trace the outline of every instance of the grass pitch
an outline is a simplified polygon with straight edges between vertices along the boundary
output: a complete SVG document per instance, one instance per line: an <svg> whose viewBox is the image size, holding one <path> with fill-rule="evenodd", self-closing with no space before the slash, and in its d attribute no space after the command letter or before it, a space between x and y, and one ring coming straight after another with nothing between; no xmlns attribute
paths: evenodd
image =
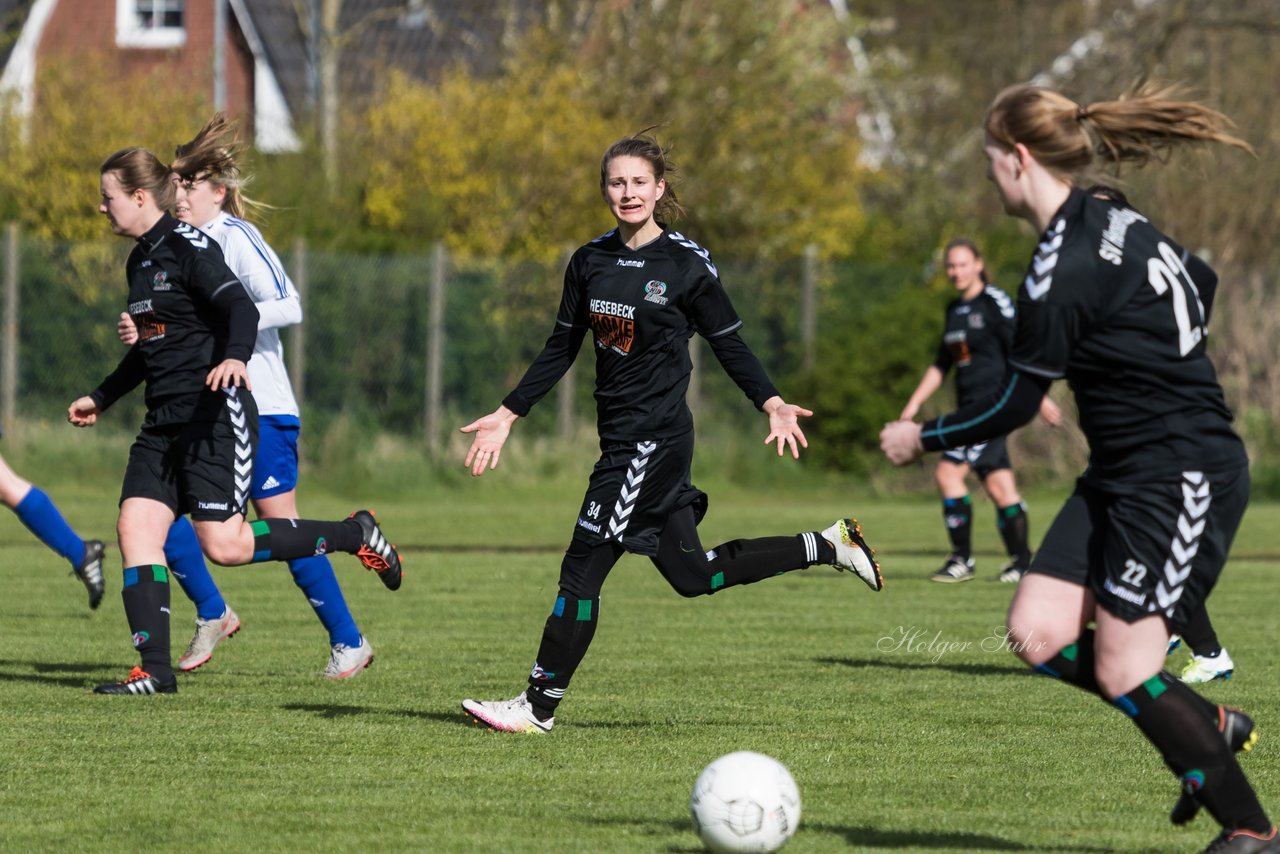
<svg viewBox="0 0 1280 854"><path fill-rule="evenodd" d="M679 598L645 560L626 556L606 584L597 638L547 737L496 735L467 723L457 706L463 697L504 698L520 692L556 589L557 569L581 488L580 480L547 489L512 488L499 471L479 482L374 506L406 557L405 586L391 594L347 556L335 559L352 611L378 652L373 667L349 683L324 680L327 639L282 564L214 570L244 626L201 671L181 677L177 697L101 697L89 693L95 683L122 678L135 661L119 600L119 560L112 549L104 607L91 614L79 583L9 514L0 514L0 847L7 851L133 850L380 851L686 852L700 850L688 818L688 793L700 768L719 755L744 748L770 754L788 765L800 787L804 814L787 852L907 850L953 852L1156 852L1200 850L1217 831L1207 816L1180 830L1165 820L1177 787L1155 754L1119 712L1070 688L1030 674L1003 647L999 631L1012 588L992 581L1002 563L989 505L977 503L978 580L960 586L927 582L946 551L940 515L932 498L878 501L850 492L714 488L704 542L825 527L837 516L857 514L883 560L888 587L877 596L851 576L822 567L692 601ZM1268 806L1280 809L1280 668L1275 659L1278 507L1254 505L1210 610L1239 668L1236 679L1206 688L1208 697L1250 709L1262 727L1262 743L1243 763ZM46 486L83 534L112 531L116 482L99 489ZM344 516L360 503L307 491L302 507L312 517ZM174 657L189 639L193 609L174 587ZM1061 495L1032 501L1033 536L1044 532Z"/></svg>

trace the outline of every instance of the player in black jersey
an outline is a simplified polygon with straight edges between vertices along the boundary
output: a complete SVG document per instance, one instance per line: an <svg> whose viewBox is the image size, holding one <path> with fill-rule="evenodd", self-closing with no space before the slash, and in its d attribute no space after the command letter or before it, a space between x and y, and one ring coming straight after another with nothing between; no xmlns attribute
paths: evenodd
<svg viewBox="0 0 1280 854"><path fill-rule="evenodd" d="M393 590L400 586L400 560L368 511L358 511L345 521L326 522L292 519L259 519L250 524L244 517L257 431L257 411L249 388L247 366L257 335L258 312L247 291L225 264L217 244L209 236L167 214L175 195L169 168L144 149L129 148L109 156L101 167L101 210L115 233L138 241L127 262L128 308L140 337L117 367L92 393L71 403L67 419L77 426L91 426L112 403L144 381L147 413L130 453L123 484L117 530L125 567L122 599L141 663L124 681L97 686L97 693L131 695L174 693L178 689L170 658L168 569L163 552L167 532L177 515L190 513L203 551L217 563L227 565L298 558L337 550L355 554Z"/></svg>
<svg viewBox="0 0 1280 854"><path fill-rule="evenodd" d="M985 120L988 168L1007 212L1030 222L1042 236L1019 294L1019 323L1006 377L995 394L922 425L901 421L887 425L880 438L887 457L901 465L921 454L1000 435L1032 418L1051 381L1064 377L1072 387L1091 454L1090 465L1048 532L1010 607L1008 622L1015 652L1039 671L1101 696L1128 715L1179 779L1184 793L1170 818L1183 823L1202 805L1224 828L1207 852L1280 851L1280 839L1233 754L1257 740L1253 722L1240 711L1214 705L1162 669L1170 631L1180 631L1215 584L1248 501L1247 457L1205 348L1205 309L1198 284L1212 273L1136 210L1095 198L1073 187L1073 179L1090 168L1095 159L1143 162L1180 143L1219 143L1250 149L1227 131L1229 120L1201 104L1178 99L1174 90L1147 86L1127 98L1083 106L1051 90L1020 84L998 95Z"/></svg>
<svg viewBox="0 0 1280 854"><path fill-rule="evenodd" d="M1199 608L1190 614L1181 634L1172 634L1167 651L1170 655L1185 641L1193 655L1178 677L1184 682L1193 684L1230 679L1236 670L1231 656L1220 642L1207 611L1207 605L1202 602ZM1206 327L1211 316L1217 281L1216 275L1200 259L1184 251L1183 258L1204 309ZM1098 184L1085 189L1086 193L1126 208L1133 208L1125 194L1117 188Z"/></svg>
<svg viewBox="0 0 1280 854"><path fill-rule="evenodd" d="M978 246L968 239L956 239L949 243L944 252L946 275L960 294L946 308L944 332L934 362L925 372L899 416L901 420L913 420L923 403L940 387L948 371L954 366L957 402L961 406L990 392L1003 377L1015 326L1014 302L1006 293L990 283ZM972 503L965 480L970 469L977 473L995 506L997 527L1011 560L998 576L1001 582L1017 583L1031 561L1027 511L1016 485L1004 435L974 445L951 448L941 454L934 473L943 504L943 516L951 543L951 553L930 580L948 583L968 581L975 577L975 562L971 551ZM1040 416L1053 427L1061 423L1061 412L1047 395L1041 403Z"/></svg>
<svg viewBox="0 0 1280 854"><path fill-rule="evenodd" d="M601 191L618 226L579 249L569 262L555 330L517 387L496 411L461 429L476 434L465 461L475 477L496 466L512 424L548 392L571 365L588 330L594 337L598 426L602 454L592 474L560 572L559 590L525 691L512 700L462 703L474 720L501 731L543 733L552 729L554 712L596 632L602 583L626 550L649 557L677 592L690 598L823 563L854 572L875 591L883 587L879 568L854 519L842 519L827 529L790 536L735 540L706 551L696 529L707 508L707 496L690 483L694 423L685 399L691 371L688 341L695 332L707 339L725 371L770 421L767 441L799 458L799 446L808 446L797 419L812 413L783 400L737 331L742 327L707 250L665 225L680 210L666 177L673 170L659 144L642 134L617 141L606 151L601 164Z"/></svg>

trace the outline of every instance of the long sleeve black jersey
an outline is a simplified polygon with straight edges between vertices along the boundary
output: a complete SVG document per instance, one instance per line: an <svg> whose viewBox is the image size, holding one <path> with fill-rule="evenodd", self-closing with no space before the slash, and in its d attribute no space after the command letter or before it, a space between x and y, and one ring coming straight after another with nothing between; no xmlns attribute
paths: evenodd
<svg viewBox="0 0 1280 854"><path fill-rule="evenodd" d="M1030 385L1042 389L1054 379L1065 378L1072 388L1091 453L1088 479L1104 483L1130 483L1171 479L1189 468L1207 472L1228 471L1248 463L1243 444L1231 427L1232 416L1206 350L1206 305L1218 279L1207 265L1187 253L1136 211L1073 191L1042 236L1019 294L1017 331L1009 363L1012 369L1000 391L980 403L923 425L922 443L931 450L973 440L970 433L1001 420L1000 411L1019 399L1027 408L1040 397L1019 392Z"/></svg>
<svg viewBox="0 0 1280 854"><path fill-rule="evenodd" d="M140 336L116 369L90 395L102 410L144 381L149 424L172 424L189 420L211 369L228 358L249 362L257 333L258 311L242 285L225 264L218 244L204 233L166 214L137 243L125 264L129 290L128 309Z"/></svg>
<svg viewBox="0 0 1280 854"><path fill-rule="evenodd" d="M944 331L934 364L944 375L954 366L958 405L964 405L989 394L1003 379L1009 354L1013 343L1015 324L1015 309L1013 299L998 287L989 284L971 300L957 298L947 306Z"/></svg>
<svg viewBox="0 0 1280 854"><path fill-rule="evenodd" d="M676 231L666 230L656 239L635 250L626 246L615 229L577 250L568 264L554 332L515 390L502 403L522 417L554 386L571 364L588 329L592 332L596 359L597 428L603 441L672 437L693 428L692 417L685 400L692 368L687 344L695 332L708 339L722 367L758 408L777 393L760 363L737 334L741 324L707 251Z"/></svg>

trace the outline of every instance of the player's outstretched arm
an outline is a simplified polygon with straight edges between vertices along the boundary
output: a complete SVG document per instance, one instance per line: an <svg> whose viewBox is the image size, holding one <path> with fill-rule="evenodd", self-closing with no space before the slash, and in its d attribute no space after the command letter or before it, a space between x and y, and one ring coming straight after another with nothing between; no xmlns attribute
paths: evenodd
<svg viewBox="0 0 1280 854"><path fill-rule="evenodd" d="M464 461L464 466L471 468L473 477L480 477L487 468L491 470L497 467L502 449L509 435L511 427L519 416L505 406L500 406L497 410L459 429L464 433L475 433L474 438Z"/></svg>
<svg viewBox="0 0 1280 854"><path fill-rule="evenodd" d="M778 456L783 456L785 447L789 447L793 458L798 460L800 447L807 448L807 441L798 422L799 417L811 417L813 412L797 405L787 403L779 396L773 396L766 401L762 408L769 417L770 432L764 441L766 445L776 442Z"/></svg>

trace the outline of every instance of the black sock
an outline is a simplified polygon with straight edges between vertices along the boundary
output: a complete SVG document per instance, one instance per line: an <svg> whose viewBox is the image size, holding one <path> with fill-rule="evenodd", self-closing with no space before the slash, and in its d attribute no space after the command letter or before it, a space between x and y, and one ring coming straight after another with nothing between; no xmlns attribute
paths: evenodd
<svg viewBox="0 0 1280 854"><path fill-rule="evenodd" d="M1160 753L1166 764L1180 780L1186 792L1192 793L1225 829L1245 829L1265 833L1271 828L1271 823L1228 745L1215 725L1204 714L1205 700L1170 674L1161 672L1155 675L1129 693L1115 699L1114 704L1128 715Z"/></svg>
<svg viewBox="0 0 1280 854"><path fill-rule="evenodd" d="M551 614L547 619L534 668L530 676L526 695L537 717L541 720L551 717L569 685L573 675L586 653L594 636L597 624L600 600L598 596L590 599L575 598L562 591L556 600Z"/></svg>
<svg viewBox="0 0 1280 854"><path fill-rule="evenodd" d="M1025 504L1021 502L996 510L997 525L1008 554L1018 568L1023 569L1029 566L1031 555L1028 547L1029 527Z"/></svg>
<svg viewBox="0 0 1280 854"><path fill-rule="evenodd" d="M714 547L710 552L710 593L724 588L753 583L817 564L834 562L835 548L816 531L792 536L780 536L733 540Z"/></svg>
<svg viewBox="0 0 1280 854"><path fill-rule="evenodd" d="M1053 658L1035 667L1038 672L1059 679L1100 697L1102 693L1096 679L1094 649L1094 629L1085 629L1075 643L1063 648Z"/></svg>
<svg viewBox="0 0 1280 854"><path fill-rule="evenodd" d="M122 599L126 616L133 638L133 643L141 658L141 668L153 677L167 680L173 676L170 643L170 592L167 567L161 565L142 565L123 569Z"/></svg>
<svg viewBox="0 0 1280 854"><path fill-rule="evenodd" d="M947 528L953 554L966 560L971 556L972 501L969 494L958 498L943 498L942 503L944 520Z"/></svg>
<svg viewBox="0 0 1280 854"><path fill-rule="evenodd" d="M1186 625L1181 633L1183 639L1195 655L1213 657L1221 653L1222 647L1210 620L1206 607L1203 602L1197 609L1190 614Z"/></svg>
<svg viewBox="0 0 1280 854"><path fill-rule="evenodd" d="M270 518L256 520L250 523L254 534L254 555L251 562L276 561L286 561L337 552L356 553L362 544L362 533L359 525L355 520L349 519L338 522L326 522L296 519Z"/></svg>

